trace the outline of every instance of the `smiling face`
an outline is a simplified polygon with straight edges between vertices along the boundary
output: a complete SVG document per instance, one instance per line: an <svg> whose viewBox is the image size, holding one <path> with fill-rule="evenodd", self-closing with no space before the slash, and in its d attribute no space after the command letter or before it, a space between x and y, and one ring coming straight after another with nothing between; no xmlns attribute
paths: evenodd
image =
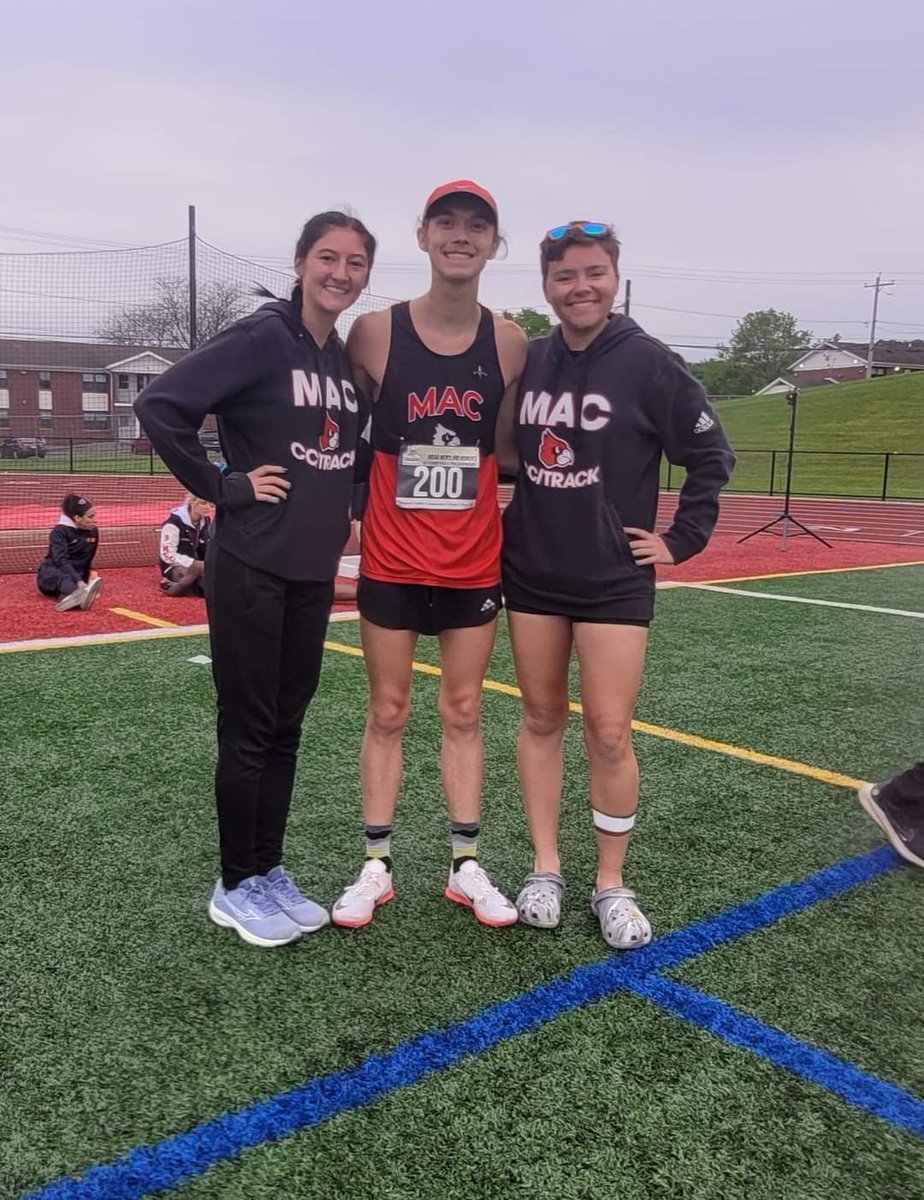
<svg viewBox="0 0 924 1200"><path fill-rule="evenodd" d="M328 230L313 244L304 256L295 259L295 272L301 282L304 304L314 312L335 319L355 302L368 281L370 266L366 245L359 233L351 229L335 228Z"/></svg>
<svg viewBox="0 0 924 1200"><path fill-rule="evenodd" d="M544 285L545 295L562 325L562 332L570 345L576 341L587 345L604 326L615 302L619 279L610 256L601 245L587 242L568 246L561 258L548 264Z"/></svg>
<svg viewBox="0 0 924 1200"><path fill-rule="evenodd" d="M418 245L430 258L434 273L448 280L462 282L479 277L488 261L495 256L499 243L496 224L487 205L475 198L469 203L463 198L454 198L434 205L418 230Z"/></svg>

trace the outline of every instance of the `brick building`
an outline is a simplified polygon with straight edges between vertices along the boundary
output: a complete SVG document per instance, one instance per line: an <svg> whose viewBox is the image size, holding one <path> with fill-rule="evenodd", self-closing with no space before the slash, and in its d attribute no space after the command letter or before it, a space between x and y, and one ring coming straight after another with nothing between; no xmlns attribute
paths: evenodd
<svg viewBox="0 0 924 1200"><path fill-rule="evenodd" d="M837 341L821 343L805 353L782 374L758 391L755 395L766 395L789 391L792 387L809 388L826 384L860 380L867 378L867 361L868 349L867 345ZM907 343L891 341L884 341L875 343L871 375L876 377L912 371L924 370L924 342Z"/></svg>
<svg viewBox="0 0 924 1200"><path fill-rule="evenodd" d="M131 404L148 381L183 356L183 349L94 343L0 338L0 437L41 437L47 440L62 439L99 440L132 439L140 432Z"/></svg>

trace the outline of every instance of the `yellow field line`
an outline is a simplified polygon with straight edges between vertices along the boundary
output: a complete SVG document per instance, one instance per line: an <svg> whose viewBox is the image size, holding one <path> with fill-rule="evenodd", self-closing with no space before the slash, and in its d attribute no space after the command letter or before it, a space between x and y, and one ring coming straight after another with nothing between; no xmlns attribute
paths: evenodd
<svg viewBox="0 0 924 1200"><path fill-rule="evenodd" d="M168 621L131 610L123 608L115 607L108 610L113 613L139 622L148 625L159 628L181 628L177 623Z"/></svg>
<svg viewBox="0 0 924 1200"><path fill-rule="evenodd" d="M924 560L914 561L805 570L789 572L782 572L738 577L703 580L695 580L696 583L711 585L779 578L793 578L802 576L832 573L850 573L862 571L880 570L914 566L924 566ZM687 581L678 581L668 580L658 586L675 586Z"/></svg>
<svg viewBox="0 0 924 1200"><path fill-rule="evenodd" d="M779 757L638 720L634 720L631 725L634 731L695 748L705 750L810 778L832 785L856 790L864 781L797 761ZM520 688L486 678L482 689L521 698ZM364 653L359 648L328 641L324 647L336 652L362 658ZM441 676L440 668L415 661L412 665L415 671L430 675ZM571 712L583 714L582 704L573 701L568 704Z"/></svg>

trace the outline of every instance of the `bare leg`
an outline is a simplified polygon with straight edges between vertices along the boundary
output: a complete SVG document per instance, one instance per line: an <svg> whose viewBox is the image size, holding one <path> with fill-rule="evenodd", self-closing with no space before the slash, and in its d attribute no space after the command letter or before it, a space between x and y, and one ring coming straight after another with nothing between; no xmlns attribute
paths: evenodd
<svg viewBox="0 0 924 1200"><path fill-rule="evenodd" d="M563 772L562 742L568 719L568 673L572 641L571 622L564 617L508 612L508 620L518 682L522 693L523 713L517 744L517 763L525 809L535 852L534 869L539 872L560 873L558 834Z"/></svg>
<svg viewBox="0 0 924 1200"><path fill-rule="evenodd" d="M483 746L480 730L482 686L496 637L496 620L481 626L446 630L439 635L442 669L442 678L439 697L439 711L442 724L441 765L444 791L451 819L458 822L478 823L480 816L483 769Z"/></svg>
<svg viewBox="0 0 924 1200"><path fill-rule="evenodd" d="M631 722L643 671L647 641L647 629L639 626L575 623L574 637L580 665L585 744L588 756L591 808L610 816L627 817L635 813L638 805L639 773L632 745ZM596 829L598 856L597 891L623 885L622 872L630 835L626 833L613 834Z"/></svg>
<svg viewBox="0 0 924 1200"><path fill-rule="evenodd" d="M402 738L410 714L413 653L418 639L417 632L384 628L361 618L361 636L369 684L369 706L362 744L360 766L364 817L367 825L392 825L403 769Z"/></svg>

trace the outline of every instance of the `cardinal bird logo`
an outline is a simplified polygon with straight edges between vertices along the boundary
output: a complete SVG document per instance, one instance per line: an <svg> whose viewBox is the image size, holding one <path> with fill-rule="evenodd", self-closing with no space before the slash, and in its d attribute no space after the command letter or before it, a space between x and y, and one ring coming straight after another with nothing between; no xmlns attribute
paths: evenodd
<svg viewBox="0 0 924 1200"><path fill-rule="evenodd" d="M539 459L543 466L550 468L563 468L572 465L575 460L574 452L568 442L554 434L550 429L546 428L542 434L539 450Z"/></svg>
<svg viewBox="0 0 924 1200"><path fill-rule="evenodd" d="M325 418L324 425L320 441L320 449L325 452L338 450L340 442L340 427L331 417L329 413L325 413Z"/></svg>

